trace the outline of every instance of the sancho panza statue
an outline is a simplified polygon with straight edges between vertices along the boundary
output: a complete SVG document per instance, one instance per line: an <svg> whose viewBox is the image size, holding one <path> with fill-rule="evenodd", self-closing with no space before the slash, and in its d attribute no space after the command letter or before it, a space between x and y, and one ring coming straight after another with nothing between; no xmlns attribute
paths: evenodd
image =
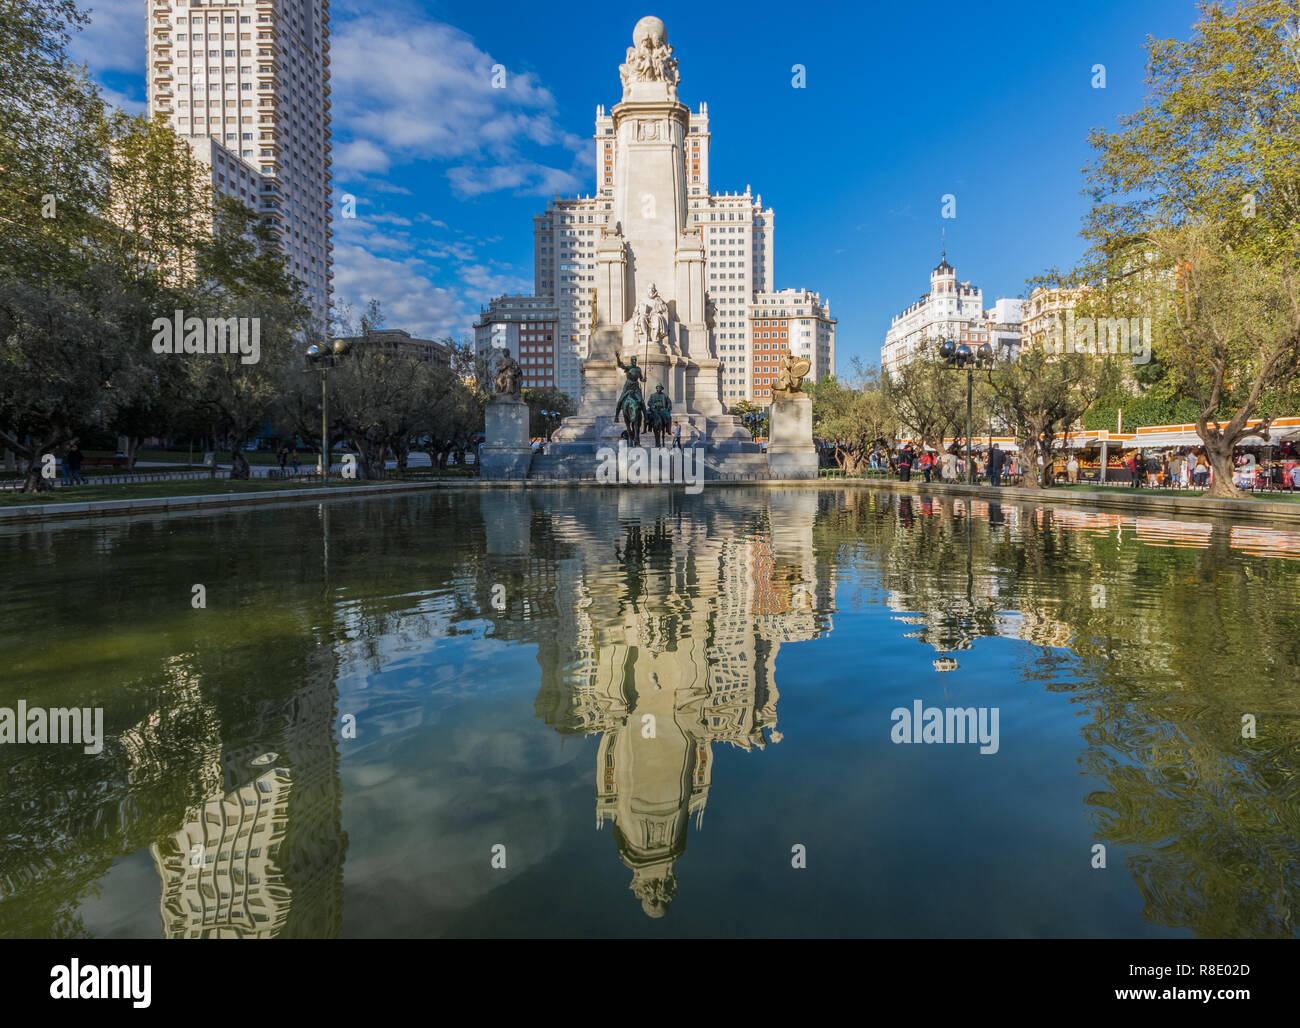
<svg viewBox="0 0 1300 1028"><path fill-rule="evenodd" d="M522 369L511 356L507 348L498 359L494 382L495 393L513 396L520 396L523 378Z"/></svg>

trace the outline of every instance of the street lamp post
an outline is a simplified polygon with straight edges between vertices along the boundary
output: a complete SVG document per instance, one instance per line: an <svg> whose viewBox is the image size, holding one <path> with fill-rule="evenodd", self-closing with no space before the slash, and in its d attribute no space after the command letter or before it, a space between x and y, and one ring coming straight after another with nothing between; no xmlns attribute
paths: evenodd
<svg viewBox="0 0 1300 1028"><path fill-rule="evenodd" d="M967 480L968 484L975 485L975 478L972 445L973 419L973 371L976 366L983 367L993 364L993 352L989 343L982 343L975 352L967 343L956 344L951 340L944 340L939 347L939 356L947 368L957 370L967 370L967 416L966 420Z"/></svg>
<svg viewBox="0 0 1300 1028"><path fill-rule="evenodd" d="M338 361L350 352L350 344L345 339L336 339L328 349L314 344L308 347L306 354L309 364L320 371L322 403L321 424L322 448L321 453L321 488L328 488L330 449L329 443L328 416L327 371L338 365Z"/></svg>

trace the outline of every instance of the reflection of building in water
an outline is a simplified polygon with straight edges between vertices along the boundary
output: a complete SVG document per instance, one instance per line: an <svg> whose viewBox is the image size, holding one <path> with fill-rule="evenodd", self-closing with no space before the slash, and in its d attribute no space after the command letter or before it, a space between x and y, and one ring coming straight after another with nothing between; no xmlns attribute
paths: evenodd
<svg viewBox="0 0 1300 1028"><path fill-rule="evenodd" d="M335 740L335 691L327 678L324 683L298 689L287 703L263 710L257 726L240 736L260 739L256 745L226 751L221 761L222 784L186 814L186 822L173 837L150 847L162 882L161 911L167 938L335 937L342 915L342 861L347 842L341 830L340 791ZM260 740L274 742L280 753L263 750Z"/></svg>
<svg viewBox="0 0 1300 1028"><path fill-rule="evenodd" d="M602 734L597 753L596 794L597 828L610 821L622 860L633 873L631 888L650 917L662 916L676 894L674 863L685 850L688 820L694 815L700 825L712 782L713 743L726 743L751 751L779 741L774 665L782 642L809 640L829 629L833 587L818 582L812 547L816 494L772 492L768 508L742 513L701 503L687 518L674 515L668 495L619 491L592 521L554 512L552 523L557 540L575 545L581 556L561 562L558 587L559 632L538 651L545 671L537 711L562 733Z"/></svg>

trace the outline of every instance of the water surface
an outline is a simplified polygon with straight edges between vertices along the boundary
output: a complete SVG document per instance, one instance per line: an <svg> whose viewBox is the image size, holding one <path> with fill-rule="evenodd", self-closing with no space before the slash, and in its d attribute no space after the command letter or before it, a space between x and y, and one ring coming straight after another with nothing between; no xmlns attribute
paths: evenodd
<svg viewBox="0 0 1300 1028"><path fill-rule="evenodd" d="M556 935L1295 936L1300 879L1300 534L1250 527L846 489L715 489L694 497L662 490L467 490L0 531L0 705L102 707L107 740L98 757L76 746L0 745L0 936L76 937ZM914 705L998 711L997 753L972 744L895 744L892 712ZM1255 738L1243 738L1243 714L1256 718Z"/></svg>

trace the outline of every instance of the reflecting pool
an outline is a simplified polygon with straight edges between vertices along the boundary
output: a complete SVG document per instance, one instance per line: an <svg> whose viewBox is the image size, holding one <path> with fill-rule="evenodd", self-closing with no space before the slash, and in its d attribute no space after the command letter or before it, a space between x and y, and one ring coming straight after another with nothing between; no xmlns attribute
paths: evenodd
<svg viewBox="0 0 1300 1028"><path fill-rule="evenodd" d="M1211 520L1197 522L850 489L713 488L701 493L593 489L453 490L132 521L110 520L0 530L0 709L103 709L102 753L74 744L0 743L0 937L202 937L814 935L921 936L1296 936L1300 876L1300 534Z"/></svg>

